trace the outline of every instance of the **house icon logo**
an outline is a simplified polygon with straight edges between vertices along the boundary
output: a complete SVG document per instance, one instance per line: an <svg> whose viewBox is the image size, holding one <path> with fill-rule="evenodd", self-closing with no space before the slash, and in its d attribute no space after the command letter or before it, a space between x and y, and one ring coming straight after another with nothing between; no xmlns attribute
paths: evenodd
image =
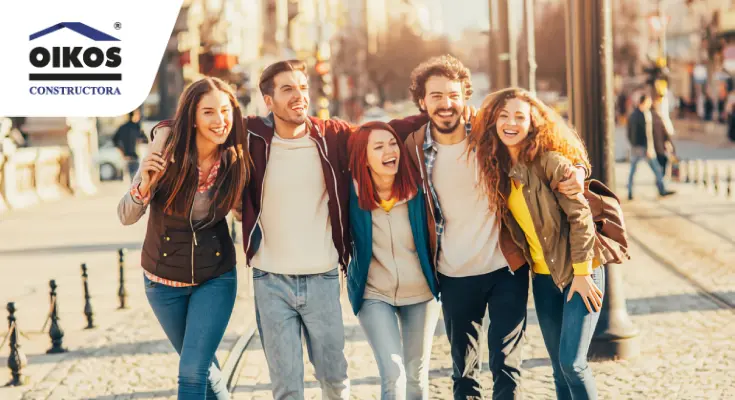
<svg viewBox="0 0 735 400"><path fill-rule="evenodd" d="M115 71L122 63L120 39L80 22L61 22L29 35L29 41L33 47L29 54L29 60L33 70L29 75L29 81L122 81L122 74ZM54 40L53 34L62 30L69 30L79 35L78 39L66 37L62 43L58 39ZM88 41L90 45L83 45Z"/></svg>
<svg viewBox="0 0 735 400"><path fill-rule="evenodd" d="M31 41L50 34L65 28L75 32L88 38L95 41L121 41L114 37L80 22L62 22L37 32L30 35L29 39Z"/></svg>

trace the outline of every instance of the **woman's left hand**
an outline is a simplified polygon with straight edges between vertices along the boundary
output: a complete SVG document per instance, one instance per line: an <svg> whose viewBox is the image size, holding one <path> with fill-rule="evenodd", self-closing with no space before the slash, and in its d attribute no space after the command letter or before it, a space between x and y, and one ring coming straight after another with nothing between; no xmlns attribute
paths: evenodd
<svg viewBox="0 0 735 400"><path fill-rule="evenodd" d="M579 294L582 298L586 307L590 313L595 312L599 312L602 306L603 292L597 286L590 275L575 275L570 288L567 302L571 300L575 292Z"/></svg>

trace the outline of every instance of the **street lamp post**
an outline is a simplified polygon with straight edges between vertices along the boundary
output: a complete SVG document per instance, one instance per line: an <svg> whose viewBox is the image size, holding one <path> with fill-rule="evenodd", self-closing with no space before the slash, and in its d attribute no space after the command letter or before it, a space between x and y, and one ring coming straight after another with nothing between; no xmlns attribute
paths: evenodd
<svg viewBox="0 0 735 400"><path fill-rule="evenodd" d="M496 72L497 76L493 78L495 89L501 89L506 88L511 86L511 57L510 38L508 17L509 13L508 0L497 0L497 16L498 26L496 38L497 38L495 49L498 53L490 55L497 65ZM492 1L490 4L492 8Z"/></svg>
<svg viewBox="0 0 735 400"><path fill-rule="evenodd" d="M613 98L611 0L567 0L566 6L567 34L567 47L568 89L570 101L571 121L585 141L592 166L592 176L609 186L614 188L614 130L615 126ZM599 321L589 352L591 359L610 359L629 358L639 354L638 332L627 314L620 266L606 266L605 298Z"/></svg>
<svg viewBox="0 0 735 400"><path fill-rule="evenodd" d="M527 33L527 46L529 69L529 85L528 89L535 94L536 90L536 70L537 68L535 52L535 27L534 4L535 0L525 0L526 21Z"/></svg>

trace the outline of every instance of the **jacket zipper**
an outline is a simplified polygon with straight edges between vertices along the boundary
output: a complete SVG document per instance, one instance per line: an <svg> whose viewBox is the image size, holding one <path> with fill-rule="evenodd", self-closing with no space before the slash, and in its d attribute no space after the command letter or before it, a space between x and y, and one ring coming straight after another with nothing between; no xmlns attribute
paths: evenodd
<svg viewBox="0 0 735 400"><path fill-rule="evenodd" d="M264 182L261 187L260 209L258 214L254 225L249 234L248 238L248 242L246 250L246 256L249 252L249 249L251 245L252 240L252 236L255 230L259 223L259 220L261 216L263 207L264 189ZM263 140L265 144L266 148L265 153L265 157L266 161L264 169L264 180L267 172L268 161L269 155L269 145L267 141L261 136L253 132L248 130L249 134L251 134Z"/></svg>
<svg viewBox="0 0 735 400"><path fill-rule="evenodd" d="M191 261L191 268L192 284L195 284L194 276L195 264L194 266L195 252L195 246L199 246L198 245L196 234L196 230L194 229L192 217L193 217L193 205L194 201L192 201L192 205L190 211L189 220L192 231L193 238L192 242ZM214 205L214 201L210 205L210 209L209 213L213 215L209 222L200 227L204 227L210 224L216 217L214 209L213 211ZM220 189L222 182L220 183L213 193L216 193ZM224 174L228 174L232 164L230 164ZM196 197L196 190L195 195ZM198 192L198 186L197 189Z"/></svg>
<svg viewBox="0 0 735 400"><path fill-rule="evenodd" d="M309 135L310 139L315 142L322 158L326 161L329 166L332 173L334 183L335 197L338 207L338 212L340 228L340 231L343 237L345 232L342 220L342 215L340 202L339 198L338 187L336 178L336 174L332 165L319 145L318 141ZM347 261L343 259L343 255L346 251L346 246L343 239L342 242L342 250L339 256L345 266ZM317 125L315 127L318 133L321 137L321 132ZM326 148L326 142L324 140L325 148Z"/></svg>
<svg viewBox="0 0 735 400"><path fill-rule="evenodd" d="M195 252L195 248L198 244L197 243L196 232L193 225L193 211L194 199L190 209L189 221L192 232L193 238L191 246L191 284L195 284L194 273L195 265L194 267ZM196 189L195 190L195 197L196 195Z"/></svg>
<svg viewBox="0 0 735 400"><path fill-rule="evenodd" d="M392 225L391 221L390 212L386 212L386 219L388 224L390 236L391 252L392 257L395 268L396 274L396 287L394 293L393 303L397 306L398 304L398 293L400 285L400 280L398 266L396 260L394 244L394 237L392 229Z"/></svg>

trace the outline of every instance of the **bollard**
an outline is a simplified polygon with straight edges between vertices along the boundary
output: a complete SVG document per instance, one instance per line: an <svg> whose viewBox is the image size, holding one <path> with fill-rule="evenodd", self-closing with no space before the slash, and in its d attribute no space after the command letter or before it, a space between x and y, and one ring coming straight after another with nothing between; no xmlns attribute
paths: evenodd
<svg viewBox="0 0 735 400"><path fill-rule="evenodd" d="M686 176L685 183L691 183L692 171L692 161L687 161L686 166Z"/></svg>
<svg viewBox="0 0 735 400"><path fill-rule="evenodd" d="M119 276L119 286L118 295L120 303L119 309L126 309L126 295L124 273L124 260L125 250L121 248L118 250Z"/></svg>
<svg viewBox="0 0 735 400"><path fill-rule="evenodd" d="M671 165L671 177L673 181L677 182L681 182L682 180L682 169L684 161L675 159L674 160Z"/></svg>
<svg viewBox="0 0 735 400"><path fill-rule="evenodd" d="M51 310L50 317L51 325L49 331L49 336L51 340L52 346L46 353L49 354L54 354L67 352L67 349L63 348L63 343L64 331L59 325L57 293L56 292L57 286L55 280L50 280L50 289L51 287L50 296Z"/></svg>
<svg viewBox="0 0 735 400"><path fill-rule="evenodd" d="M720 184L719 169L717 165L714 166L713 186L714 192L715 194L719 194L720 188Z"/></svg>
<svg viewBox="0 0 735 400"><path fill-rule="evenodd" d="M693 181L694 185L698 185L699 183L700 168L701 164L701 160L696 160L694 171Z"/></svg>
<svg viewBox="0 0 735 400"><path fill-rule="evenodd" d="M709 178L708 180L709 168L709 162L706 160L704 160L703 167L703 174L702 179L703 187L708 190Z"/></svg>
<svg viewBox="0 0 735 400"><path fill-rule="evenodd" d="M25 355L21 350L21 346L19 342L20 333L17 324L15 314L16 310L14 302L10 302L7 304L8 318L8 323L9 329L8 333L10 340L10 353L8 357L7 365L11 371L11 381L6 384L6 386L20 386L27 383L27 378L22 376L22 370L27 364L27 359Z"/></svg>
<svg viewBox="0 0 735 400"><path fill-rule="evenodd" d="M728 198L731 198L732 194L732 185L731 187L732 181L732 166L728 166L727 172L726 183L726 194Z"/></svg>
<svg viewBox="0 0 735 400"><path fill-rule="evenodd" d="M87 321L87 327L84 329L90 329L95 328L93 321L93 312L92 307L90 302L90 298L88 284L88 279L87 268L86 263L81 264L82 274L83 287L85 303L84 308L84 313L86 317Z"/></svg>

